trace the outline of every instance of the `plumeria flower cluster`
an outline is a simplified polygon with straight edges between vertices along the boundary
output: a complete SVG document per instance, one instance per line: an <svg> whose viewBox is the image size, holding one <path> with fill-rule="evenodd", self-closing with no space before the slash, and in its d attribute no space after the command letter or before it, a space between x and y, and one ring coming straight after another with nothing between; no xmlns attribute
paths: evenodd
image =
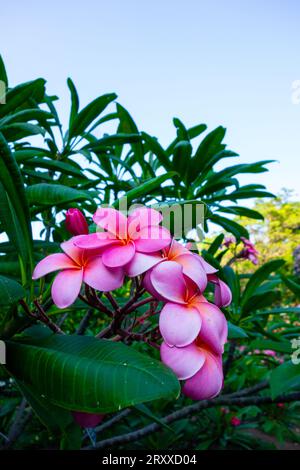
<svg viewBox="0 0 300 470"><path fill-rule="evenodd" d="M65 308L71 305L80 294L82 283L98 291L109 293L123 285L125 278L137 278L142 281L143 290L151 294L151 298L163 305L159 315L159 330L163 341L160 346L161 359L183 382L183 393L193 399L198 400L215 397L220 391L223 384L222 355L227 337L227 322L220 308L228 306L231 301L231 292L227 285L218 277L216 269L205 261L201 256L190 251L184 246L171 237L170 232L161 225L162 219L160 212L147 208L138 208L127 216L113 208L99 208L92 218L98 229L95 233L88 233L88 226L84 215L77 209L69 209L66 216L66 227L74 236L69 240L61 244L62 253L51 254L37 264L33 274L33 279L37 279L51 272L59 271L52 285L52 299L59 308ZM214 287L214 304L205 299L204 293L209 283Z"/></svg>

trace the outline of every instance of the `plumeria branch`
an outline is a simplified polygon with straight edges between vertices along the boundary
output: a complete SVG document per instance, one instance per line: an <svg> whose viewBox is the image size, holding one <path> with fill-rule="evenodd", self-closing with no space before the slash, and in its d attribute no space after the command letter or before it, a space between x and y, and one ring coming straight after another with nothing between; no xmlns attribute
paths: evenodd
<svg viewBox="0 0 300 470"><path fill-rule="evenodd" d="M289 403L300 399L300 391L287 394L281 395L274 399L270 396L238 396L226 395L216 398L208 400L204 400L192 405L187 406L166 416L161 419L160 423L156 422L148 425L138 430L103 440L99 442L94 447L88 446L83 449L96 449L109 448L115 445L123 444L139 440L157 431L165 424L169 424L173 422L187 417L206 409L217 406L239 406L260 405L278 403Z"/></svg>

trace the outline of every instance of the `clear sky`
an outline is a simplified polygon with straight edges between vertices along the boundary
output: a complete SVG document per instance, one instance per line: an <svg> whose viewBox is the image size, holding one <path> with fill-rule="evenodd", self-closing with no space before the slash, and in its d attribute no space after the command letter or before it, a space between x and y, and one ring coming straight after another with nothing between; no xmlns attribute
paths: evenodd
<svg viewBox="0 0 300 470"><path fill-rule="evenodd" d="M226 141L230 148L240 153L242 163L263 159L275 159L280 162L273 164L270 173L255 176L255 181L261 182L276 193L283 187L294 189L300 196L300 93L293 98L292 84L300 89L296 81L300 79L300 2L296 0L197 0L86 0L16 1L5 2L0 2L0 49L6 63L11 85L41 76L47 79L49 93L60 96L60 110L65 120L70 100L65 78L71 76L79 91L82 106L100 94L115 90L120 101L131 113L140 128L158 137L166 145L174 136L172 117L177 116L190 126L204 121L211 129L221 124L228 128ZM250 182L249 177L244 177L244 181Z"/></svg>

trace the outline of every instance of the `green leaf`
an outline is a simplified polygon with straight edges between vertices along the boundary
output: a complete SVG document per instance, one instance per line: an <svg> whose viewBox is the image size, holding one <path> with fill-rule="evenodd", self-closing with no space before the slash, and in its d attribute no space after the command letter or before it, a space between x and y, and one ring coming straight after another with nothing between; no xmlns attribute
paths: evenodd
<svg viewBox="0 0 300 470"><path fill-rule="evenodd" d="M97 98L90 103L78 113L74 119L72 124L69 130L69 140L74 137L81 135L87 128L104 110L109 104L117 98L117 95L114 93L110 93L101 96Z"/></svg>
<svg viewBox="0 0 300 470"><path fill-rule="evenodd" d="M18 224L23 235L30 264L30 269L32 269L33 265L32 235L31 228L29 207L22 176L19 168L7 143L0 132L0 180L7 194L9 201L13 208L12 218L17 216Z"/></svg>
<svg viewBox="0 0 300 470"><path fill-rule="evenodd" d="M153 190L161 186L162 183L167 180L171 178L178 173L172 171L164 174L151 179L145 182L133 189L128 191L124 197L127 198L127 204L129 205L132 201L140 199L144 196L148 196ZM114 202L113 206L116 207L121 203L122 198Z"/></svg>
<svg viewBox="0 0 300 470"><path fill-rule="evenodd" d="M68 163L54 160L47 158L43 158L37 157L26 161L25 165L34 167L35 169L40 168L44 168L49 170L56 171L72 176L76 177L85 178L85 177L80 169L73 165Z"/></svg>
<svg viewBox="0 0 300 470"><path fill-rule="evenodd" d="M165 170L170 171L172 167L172 164L167 153L162 147L159 143L157 139L144 132L140 132L143 139L152 153L155 154L159 162L159 165L164 166Z"/></svg>
<svg viewBox="0 0 300 470"><path fill-rule="evenodd" d="M192 161L192 167L196 178L201 171L205 166L207 166L214 155L224 149L225 146L221 144L227 130L221 126L210 132L202 141L199 146Z"/></svg>
<svg viewBox="0 0 300 470"><path fill-rule="evenodd" d="M248 335L244 329L238 326L233 324L229 321L228 322L228 338L231 339L245 338L249 336Z"/></svg>
<svg viewBox="0 0 300 470"><path fill-rule="evenodd" d="M224 278L230 289L232 293L232 304L237 307L239 305L240 297L240 282L239 277L231 267L227 266L223 267L223 272Z"/></svg>
<svg viewBox="0 0 300 470"><path fill-rule="evenodd" d="M171 370L158 361L148 356L142 354L123 344L84 336L51 335L50 337L42 339L34 337L16 341L7 341L7 368L13 376L32 387L37 393L41 394L52 403L67 409L93 413L106 413L114 411L141 403L164 398L171 400L177 398L180 392L179 382Z"/></svg>
<svg viewBox="0 0 300 470"><path fill-rule="evenodd" d="M290 361L284 363L280 365L275 369L271 372L270 381L270 385L272 397L275 398L279 395L283 393L287 392L291 390L300 390L300 364L294 364Z"/></svg>
<svg viewBox="0 0 300 470"><path fill-rule="evenodd" d="M36 100L40 102L44 95L45 89L45 80L40 78L39 79L19 85L14 88L9 90L6 95L6 104L0 106L0 118L6 116L10 113L19 109L20 107L25 106L26 108L30 107L30 100Z"/></svg>
<svg viewBox="0 0 300 470"><path fill-rule="evenodd" d="M77 91L75 86L71 78L67 78L67 84L71 94L71 106L69 122L69 128L71 128L75 119L78 114L79 106L79 99Z"/></svg>
<svg viewBox="0 0 300 470"><path fill-rule="evenodd" d="M128 111L124 107L117 103L117 111L120 122L118 129L118 133L139 134L139 131L137 126ZM132 145L132 147L136 160L141 166L143 168L145 163L144 156L143 146L141 142L137 142L137 143Z"/></svg>
<svg viewBox="0 0 300 470"><path fill-rule="evenodd" d="M74 422L73 418L69 410L64 409L60 407L55 406L41 395L36 392L33 388L23 382L16 380L17 384L23 394L44 426L52 433L63 432L70 425Z"/></svg>
<svg viewBox="0 0 300 470"><path fill-rule="evenodd" d="M4 63L3 59L0 53L0 80L5 83L6 87L8 87L8 79ZM1 95L0 97L1 99Z"/></svg>
<svg viewBox="0 0 300 470"><path fill-rule="evenodd" d="M45 130L40 126L28 123L12 123L1 127L1 131L3 135L8 142L14 142L23 138L34 135L45 135Z"/></svg>
<svg viewBox="0 0 300 470"><path fill-rule="evenodd" d="M178 172L180 176L175 179L179 181L185 180L185 176L187 171L188 170L192 152L192 147L189 141L183 141L178 142L174 148L173 154L173 158L172 162L173 170Z"/></svg>
<svg viewBox="0 0 300 470"><path fill-rule="evenodd" d="M249 297L243 304L242 310L243 314L243 315L248 313L255 312L260 309L265 307L272 306L276 300L280 299L280 292L275 290L271 291L269 291L255 294Z"/></svg>
<svg viewBox="0 0 300 470"><path fill-rule="evenodd" d="M283 275L281 275L281 277L286 286L298 297L296 298L300 298L300 284L287 277Z"/></svg>
<svg viewBox="0 0 300 470"><path fill-rule="evenodd" d="M220 250L222 243L224 239L224 234L219 234L211 244L208 250L206 251L212 255L215 255L219 248Z"/></svg>
<svg viewBox="0 0 300 470"><path fill-rule="evenodd" d="M13 304L22 298L26 296L26 292L22 286L17 282L11 279L4 276L0 275L0 306L4 306Z"/></svg>
<svg viewBox="0 0 300 470"><path fill-rule="evenodd" d="M225 207L220 207L219 210L220 211L224 213L228 213L233 214L240 216L246 217L257 220L264 220L264 219L263 215L258 212L258 211L244 207L236 206L227 206Z"/></svg>
<svg viewBox="0 0 300 470"><path fill-rule="evenodd" d="M61 205L65 203L70 202L82 200L86 200L91 198L87 192L78 190L67 186L56 184L40 183L38 184L32 185L26 189L27 196L29 201L31 205L34 204L43 206L44 205L51 205L49 206Z"/></svg>
<svg viewBox="0 0 300 470"><path fill-rule="evenodd" d="M242 226L236 222L220 216L216 214L214 214L209 217L210 221L224 228L227 232L231 233L238 239L243 236L244 237L248 239L249 239L249 234L247 230Z"/></svg>
<svg viewBox="0 0 300 470"><path fill-rule="evenodd" d="M245 305L249 298L254 294L256 290L264 281L268 279L271 273L277 271L285 264L284 260L279 259L277 260L273 260L266 263L257 270L251 277L247 284L242 297L242 305Z"/></svg>

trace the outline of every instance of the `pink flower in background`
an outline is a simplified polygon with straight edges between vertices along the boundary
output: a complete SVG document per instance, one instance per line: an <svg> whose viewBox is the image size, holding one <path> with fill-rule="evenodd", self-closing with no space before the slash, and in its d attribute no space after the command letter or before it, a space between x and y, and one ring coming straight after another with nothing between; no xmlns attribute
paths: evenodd
<svg viewBox="0 0 300 470"><path fill-rule="evenodd" d="M52 297L55 304L60 308L65 308L71 305L79 295L82 283L84 282L93 288L102 291L110 291L119 288L123 284L124 278L124 270L120 268L111 269L104 265L98 250L87 251L79 248L74 245L75 237L61 244L61 247L64 253L51 254L38 263L33 273L32 278L37 279L44 276L49 273L60 270L60 273L56 276L52 286Z"/></svg>
<svg viewBox="0 0 300 470"><path fill-rule="evenodd" d="M227 248L233 244L237 243L236 242L236 241L235 237L231 236L227 237L225 237L223 242L223 246L227 247Z"/></svg>
<svg viewBox="0 0 300 470"><path fill-rule="evenodd" d="M183 268L179 264L172 261L167 261L160 264L160 268L152 271L149 278L145 277L145 286L155 297L167 301L160 314L159 323L160 331L166 343L172 346L185 346L193 342L196 338L201 330L202 337L205 342L218 353L223 352L223 347L227 337L227 323L225 317L218 307L210 303L201 295L194 282L190 281L183 273Z"/></svg>
<svg viewBox="0 0 300 470"><path fill-rule="evenodd" d="M135 210L128 218L118 211L110 208L102 208L97 210L93 217L93 221L104 230L104 231L78 237L74 242L80 248L89 250L92 249L101 249L102 253L102 260L104 265L109 268L122 267L132 261L136 254L141 253L143 254L154 253L167 247L171 241L171 237L169 231L158 224L163 220L161 214L155 210L144 208ZM145 270L157 262L157 259L142 257L139 262L144 264ZM150 266L146 263L150 261Z"/></svg>
<svg viewBox="0 0 300 470"><path fill-rule="evenodd" d="M275 357L276 357L276 352L274 350L270 350L266 349L268 350L263 350L263 353L268 356Z"/></svg>
<svg viewBox="0 0 300 470"><path fill-rule="evenodd" d="M95 427L100 423L101 423L105 415L101 414L95 414L83 412L75 411L73 411L72 414L75 421L79 425L84 428L91 428Z"/></svg>
<svg viewBox="0 0 300 470"><path fill-rule="evenodd" d="M88 234L89 230L87 222L85 217L81 211L79 209L75 208L71 208L66 212L66 216L65 223L67 229L71 234L76 236L77 235Z"/></svg>
<svg viewBox="0 0 300 470"><path fill-rule="evenodd" d="M216 354L210 350L206 343L200 340L201 334L198 339L190 345L181 348L177 347L171 347L165 343L162 343L160 351L162 362L173 370L179 380L184 380L183 393L187 396L195 400L200 400L212 398L219 394L223 385L223 376L221 355Z"/></svg>
<svg viewBox="0 0 300 470"><path fill-rule="evenodd" d="M237 416L233 416L230 421L232 426L236 427L239 426L242 422Z"/></svg>
<svg viewBox="0 0 300 470"><path fill-rule="evenodd" d="M232 294L230 289L225 282L221 280L214 274L209 274L208 277L208 281L214 284L215 286L214 296L214 300L215 304L219 307L226 307L231 303L232 299Z"/></svg>
<svg viewBox="0 0 300 470"><path fill-rule="evenodd" d="M253 263L255 265L259 264L258 263L258 252L255 248L254 244L244 237L241 237L241 239L244 245L244 249L242 251L239 256L241 258L247 259Z"/></svg>

